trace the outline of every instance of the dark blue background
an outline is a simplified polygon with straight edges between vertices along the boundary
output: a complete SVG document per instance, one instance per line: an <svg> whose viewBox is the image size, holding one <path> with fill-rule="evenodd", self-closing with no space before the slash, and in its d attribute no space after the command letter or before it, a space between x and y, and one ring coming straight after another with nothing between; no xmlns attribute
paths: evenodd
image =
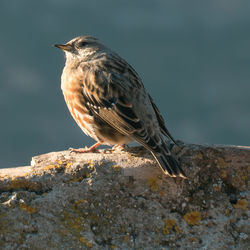
<svg viewBox="0 0 250 250"><path fill-rule="evenodd" d="M39 154L92 144L92 140L84 135L70 116L63 99L60 87L60 77L64 62L63 53L51 46L55 43L63 43L78 35L85 34L96 36L127 60L137 70L162 113L169 129L175 138L194 143L207 143L249 145L250 137L250 16L250 2L242 0L228 0L192 1L181 0L165 1L125 1L117 0L93 1L39 0L6 1L1 1L0 18L0 108L1 115L0 126L0 168L29 164L31 156Z"/></svg>

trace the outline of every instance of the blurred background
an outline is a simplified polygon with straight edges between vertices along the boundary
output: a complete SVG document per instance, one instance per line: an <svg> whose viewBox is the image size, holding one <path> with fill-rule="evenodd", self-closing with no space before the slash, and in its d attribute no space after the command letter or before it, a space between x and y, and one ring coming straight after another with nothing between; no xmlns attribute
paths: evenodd
<svg viewBox="0 0 250 250"><path fill-rule="evenodd" d="M84 34L97 37L127 60L136 70L143 80L144 84L154 99L166 121L167 126L174 137L192 143L204 143L246 145L250 143L250 0L221 0L199 1L174 0L138 1L107 0L103 1L63 0L14 0L10 1L2 0L0 12L0 130L0 168L28 165L32 156L52 151L64 150L70 147L76 148L91 145L94 141L83 134L69 114L60 89L60 78L64 63L63 53L51 45L58 43L64 43L76 36Z"/></svg>

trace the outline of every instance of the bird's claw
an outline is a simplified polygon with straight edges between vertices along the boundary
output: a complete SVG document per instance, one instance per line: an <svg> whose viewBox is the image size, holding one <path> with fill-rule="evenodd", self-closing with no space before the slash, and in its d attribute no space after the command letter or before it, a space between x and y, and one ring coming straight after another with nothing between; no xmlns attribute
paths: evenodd
<svg viewBox="0 0 250 250"><path fill-rule="evenodd" d="M113 146L112 149L114 151L121 151L125 149L126 148L128 148L128 145L125 144L121 145L117 144Z"/></svg>

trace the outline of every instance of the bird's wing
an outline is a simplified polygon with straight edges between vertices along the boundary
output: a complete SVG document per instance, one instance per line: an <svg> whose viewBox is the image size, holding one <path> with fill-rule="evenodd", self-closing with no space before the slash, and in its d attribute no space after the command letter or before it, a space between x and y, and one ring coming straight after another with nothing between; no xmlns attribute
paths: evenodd
<svg viewBox="0 0 250 250"><path fill-rule="evenodd" d="M169 138L173 143L177 145L176 141L175 140L170 133L166 127L164 120L159 110L153 101L152 97L149 95L150 100L153 108L155 112L159 125L163 134Z"/></svg>
<svg viewBox="0 0 250 250"><path fill-rule="evenodd" d="M121 133L130 137L138 142L150 150L158 151L161 143L161 138L155 131L156 128L148 126L152 121L145 122L144 117L146 117L145 112L150 112L151 109L153 113L151 117L156 120L149 98L138 76L130 66L126 64L127 68L121 67L123 71L121 73L120 65L106 67L101 70L95 67L89 67L88 71L84 74L82 96L86 104L92 112L104 121ZM140 96L143 102L146 97L146 104L150 105L148 111L146 106L142 110L139 106L143 107L143 103L139 103Z"/></svg>

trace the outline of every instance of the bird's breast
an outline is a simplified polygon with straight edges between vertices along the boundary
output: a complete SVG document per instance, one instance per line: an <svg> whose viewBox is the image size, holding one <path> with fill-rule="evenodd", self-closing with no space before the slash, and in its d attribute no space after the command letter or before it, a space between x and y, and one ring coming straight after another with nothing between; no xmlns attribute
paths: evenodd
<svg viewBox="0 0 250 250"><path fill-rule="evenodd" d="M64 97L66 103L70 113L78 125L86 135L90 136L94 139L97 140L94 130L93 123L94 125L94 118L85 103L82 93L83 87L80 79L73 75L66 74L64 73L68 73L64 71L62 77L61 87Z"/></svg>

